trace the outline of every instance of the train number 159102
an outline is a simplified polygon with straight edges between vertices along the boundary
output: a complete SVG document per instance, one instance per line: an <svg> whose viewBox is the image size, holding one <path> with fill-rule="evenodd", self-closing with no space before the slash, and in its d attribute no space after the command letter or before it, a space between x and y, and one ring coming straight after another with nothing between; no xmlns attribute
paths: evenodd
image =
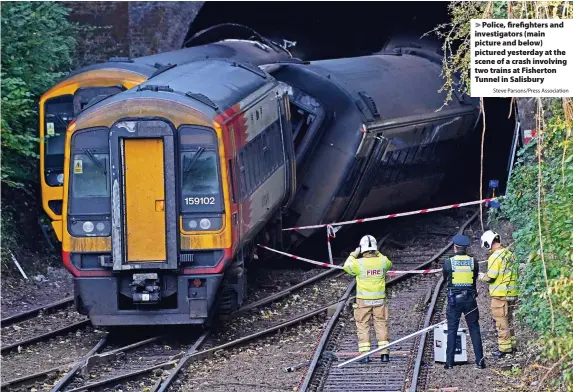
<svg viewBox="0 0 573 392"><path fill-rule="evenodd" d="M215 204L215 197L188 197L184 199L186 205L198 205L211 204Z"/></svg>

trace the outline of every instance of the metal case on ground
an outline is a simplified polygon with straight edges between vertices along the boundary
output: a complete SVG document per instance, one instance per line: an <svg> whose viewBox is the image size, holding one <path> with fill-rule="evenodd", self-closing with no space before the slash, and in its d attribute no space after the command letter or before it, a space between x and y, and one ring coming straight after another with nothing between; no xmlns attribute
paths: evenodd
<svg viewBox="0 0 573 392"><path fill-rule="evenodd" d="M441 324L442 325L435 326L433 331L434 335L433 343L434 349L434 362L446 362L447 335L448 329L447 325ZM467 343L466 328L459 328L457 333L456 346L454 361L456 363L467 362L468 359L467 354Z"/></svg>

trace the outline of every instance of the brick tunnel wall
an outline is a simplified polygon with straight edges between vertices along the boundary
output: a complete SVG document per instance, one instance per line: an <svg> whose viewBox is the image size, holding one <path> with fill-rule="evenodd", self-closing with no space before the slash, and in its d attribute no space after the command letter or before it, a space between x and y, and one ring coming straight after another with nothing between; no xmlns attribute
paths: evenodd
<svg viewBox="0 0 573 392"><path fill-rule="evenodd" d="M81 29L78 39L75 57L75 67L79 67L105 61L111 57L139 57L181 48L185 36L189 28L202 6L204 2L135 2L72 1L63 3L70 11L70 19L79 23Z"/></svg>

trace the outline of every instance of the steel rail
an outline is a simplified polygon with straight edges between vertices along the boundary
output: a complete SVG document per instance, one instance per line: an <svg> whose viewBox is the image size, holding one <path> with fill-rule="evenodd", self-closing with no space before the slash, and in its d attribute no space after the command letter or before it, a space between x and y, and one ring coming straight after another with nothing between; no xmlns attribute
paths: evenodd
<svg viewBox="0 0 573 392"><path fill-rule="evenodd" d="M74 300L72 296L44 305L37 307L27 311L23 312L4 318L0 320L0 326L3 328L14 324L28 319L33 317L43 311L59 309L67 306L73 303Z"/></svg>
<svg viewBox="0 0 573 392"><path fill-rule="evenodd" d="M349 285L343 297L347 297L346 301L339 302L335 312L331 317L328 322L322 335L317 348L309 365L309 371L307 371L306 376L301 387L298 389L301 391L306 391L311 382L319 360L322 354L334 327L344 307L350 301L349 295L356 285L356 281L354 278Z"/></svg>
<svg viewBox="0 0 573 392"><path fill-rule="evenodd" d="M418 346L416 359L414 366L411 384L408 392L414 392L416 391L421 368L424 350L427 334L429 332L424 332L421 336ZM428 308L423 328L427 328L430 324L441 288L444 282L443 276L441 277L435 287L431 302ZM457 234L463 234L468 225L472 223L476 219L479 214L479 210L463 224L458 231Z"/></svg>
<svg viewBox="0 0 573 392"><path fill-rule="evenodd" d="M154 386L149 392L164 392L168 389L172 382L189 359L192 355L196 353L199 348L204 342L209 335L210 331L205 331L193 345L189 349L183 358L179 362L175 368L165 380L161 380L157 383Z"/></svg>
<svg viewBox="0 0 573 392"><path fill-rule="evenodd" d="M356 280L352 279L344 296L348 299L343 302L339 302L336 310L325 327L312 359L310 362L305 378L302 384L299 388L299 391L306 391L311 382L320 358L337 321L345 305L349 302L350 292L355 288ZM388 233L378 241L378 250L380 250L382 246L388 239L390 237L390 233Z"/></svg>
<svg viewBox="0 0 573 392"><path fill-rule="evenodd" d="M417 354L414 366L411 384L408 392L415 392L417 388L418 380L420 373L421 366L425 343L426 342L427 332L424 332L421 336L417 351ZM432 299L427 311L426 316L424 323L423 328L427 328L430 324L434 311L435 306L442 286L444 282L444 280L442 276L434 288Z"/></svg>
<svg viewBox="0 0 573 392"><path fill-rule="evenodd" d="M319 358L321 357L331 332L335 325L340 314L337 307L337 311L333 317L332 317L324 331L320 342L315 351L315 353L308 369L303 383L298 390L301 392L306 392L310 385L313 377L317 368ZM427 261L413 267L412 269L424 269L438 259L452 247L453 243L451 240L450 242L436 253ZM478 216L479 212L476 212L467 220L463 223L457 233L463 233L469 224L473 222ZM403 280L412 277L407 274L396 277L387 281L386 286L390 287ZM347 301L356 297L349 297ZM433 295L437 298L436 291ZM444 278L440 278L440 282L442 282ZM435 305L435 301L433 300L433 305ZM342 309L343 305L338 307ZM415 363L420 367L419 366L418 362Z"/></svg>
<svg viewBox="0 0 573 392"><path fill-rule="evenodd" d="M98 352L106 343L109 336L107 333L80 361L76 362L74 366L63 378L59 380L57 384L52 388L50 392L54 392L58 391L69 383L85 361L85 360Z"/></svg>
<svg viewBox="0 0 573 392"><path fill-rule="evenodd" d="M85 319L63 327L38 335L34 336L30 338L15 342L0 348L0 353L4 354L20 346L29 345L36 342L64 333L83 327L91 323L89 319Z"/></svg>

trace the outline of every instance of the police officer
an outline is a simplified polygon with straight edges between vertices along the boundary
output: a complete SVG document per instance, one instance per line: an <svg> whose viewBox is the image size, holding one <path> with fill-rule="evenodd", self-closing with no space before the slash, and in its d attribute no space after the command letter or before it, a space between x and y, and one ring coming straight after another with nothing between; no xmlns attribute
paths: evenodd
<svg viewBox="0 0 573 392"><path fill-rule="evenodd" d="M511 332L510 326L511 314L510 305L516 302L518 294L518 266L512 253L509 250L502 248L499 234L493 231L489 230L482 235L481 240L482 247L490 250L491 254L488 260L488 268L487 273L480 273L479 279L489 284L489 291L491 298L491 307L492 315L495 321L498 334L498 350L493 353L494 358L499 359L513 352L516 342Z"/></svg>
<svg viewBox="0 0 573 392"><path fill-rule="evenodd" d="M448 327L445 369L452 369L454 365L456 339L461 315L464 314L468 326L476 360L476 368L481 369L485 368L485 364L479 322L479 312L476 299L477 295L476 282L478 278L479 269L473 258L466 254L466 249L470 244L470 239L463 235L455 235L453 239L455 256L445 261L443 268L443 276L446 283L448 300L447 311L447 323Z"/></svg>
<svg viewBox="0 0 573 392"><path fill-rule="evenodd" d="M369 234L360 239L359 247L349 255L344 265L344 271L351 275L356 277L356 302L353 306L359 344L359 353L370 352L370 320L373 315L375 329L379 347L389 344L388 337L388 308L385 302L386 273L392 266L392 262L378 251L375 238ZM381 362L389 362L389 349L381 350ZM362 358L359 362L364 363L370 362L370 356Z"/></svg>

